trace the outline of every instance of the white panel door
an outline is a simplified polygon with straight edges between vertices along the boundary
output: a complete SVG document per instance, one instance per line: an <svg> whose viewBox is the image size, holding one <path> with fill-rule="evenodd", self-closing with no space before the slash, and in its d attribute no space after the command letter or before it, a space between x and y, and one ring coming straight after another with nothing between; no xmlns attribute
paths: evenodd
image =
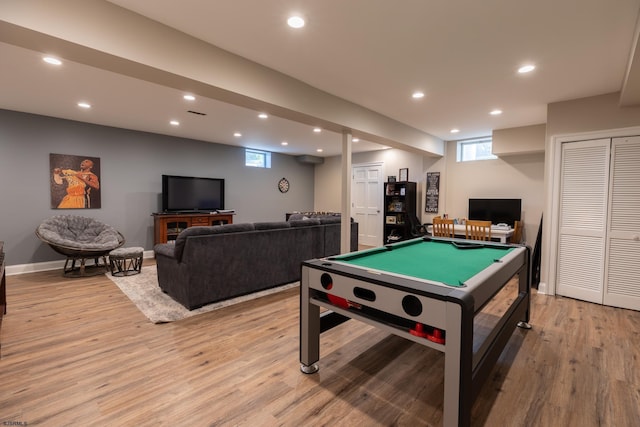
<svg viewBox="0 0 640 427"><path fill-rule="evenodd" d="M557 294L598 303L602 303L603 298L604 278L605 242L607 228L610 139L564 143L562 147L560 204L559 209L559 228L557 271Z"/></svg>
<svg viewBox="0 0 640 427"><path fill-rule="evenodd" d="M359 232L359 244L369 246L382 246L382 216L383 182L382 163L375 163L377 164L357 165L352 166L352 212L354 219L358 222Z"/></svg>
<svg viewBox="0 0 640 427"><path fill-rule="evenodd" d="M640 310L640 137L615 138L612 143L610 195L609 200L609 230L607 236L607 258L605 274L604 304L619 307Z"/></svg>

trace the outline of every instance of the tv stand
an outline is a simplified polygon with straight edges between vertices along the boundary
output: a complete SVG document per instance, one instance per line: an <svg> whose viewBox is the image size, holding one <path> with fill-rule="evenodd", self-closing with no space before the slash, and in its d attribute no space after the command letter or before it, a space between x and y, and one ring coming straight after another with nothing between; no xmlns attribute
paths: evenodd
<svg viewBox="0 0 640 427"><path fill-rule="evenodd" d="M196 213L162 212L151 214L154 218L154 244L165 243L175 240L180 232L189 227L196 226L208 226L233 223L233 214L228 214L206 213L202 212Z"/></svg>
<svg viewBox="0 0 640 427"><path fill-rule="evenodd" d="M185 210L181 211L165 212L162 214L175 214L180 215L191 214L208 215L212 212L208 211L190 210Z"/></svg>

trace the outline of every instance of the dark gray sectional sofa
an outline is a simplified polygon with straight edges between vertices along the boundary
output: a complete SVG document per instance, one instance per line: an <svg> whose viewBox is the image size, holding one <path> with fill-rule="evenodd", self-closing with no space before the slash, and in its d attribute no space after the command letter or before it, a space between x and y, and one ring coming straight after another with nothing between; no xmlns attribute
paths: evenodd
<svg viewBox="0 0 640 427"><path fill-rule="evenodd" d="M278 222L265 222L234 224L208 227L191 227L181 232L174 243L159 244L154 247L159 285L162 290L189 310L214 302L254 292L300 280L301 262L305 260L340 254L340 217L328 217ZM351 251L358 250L358 224L351 221Z"/></svg>

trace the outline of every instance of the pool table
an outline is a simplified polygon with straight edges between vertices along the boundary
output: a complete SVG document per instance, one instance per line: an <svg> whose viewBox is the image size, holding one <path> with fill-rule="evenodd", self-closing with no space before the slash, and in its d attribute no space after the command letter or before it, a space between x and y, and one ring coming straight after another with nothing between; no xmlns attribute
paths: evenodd
<svg viewBox="0 0 640 427"><path fill-rule="evenodd" d="M308 375L317 372L320 349L320 334L350 319L358 320L445 353L444 392L444 426L469 426L471 417L471 407L481 387L516 327L529 328L530 294L529 268L531 251L525 246L432 237L423 237L377 248L331 257L302 262L300 313L300 353L301 371ZM518 280L514 298L479 344L474 342L474 319L481 309L518 274ZM328 309L321 314L320 307Z"/></svg>

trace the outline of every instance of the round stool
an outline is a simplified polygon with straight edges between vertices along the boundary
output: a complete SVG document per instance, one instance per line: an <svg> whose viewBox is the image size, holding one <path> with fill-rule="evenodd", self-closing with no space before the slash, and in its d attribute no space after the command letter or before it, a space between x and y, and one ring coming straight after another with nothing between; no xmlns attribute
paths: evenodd
<svg viewBox="0 0 640 427"><path fill-rule="evenodd" d="M137 274L141 272L144 248L140 247L121 247L111 251L109 254L110 267L112 276L125 276Z"/></svg>

